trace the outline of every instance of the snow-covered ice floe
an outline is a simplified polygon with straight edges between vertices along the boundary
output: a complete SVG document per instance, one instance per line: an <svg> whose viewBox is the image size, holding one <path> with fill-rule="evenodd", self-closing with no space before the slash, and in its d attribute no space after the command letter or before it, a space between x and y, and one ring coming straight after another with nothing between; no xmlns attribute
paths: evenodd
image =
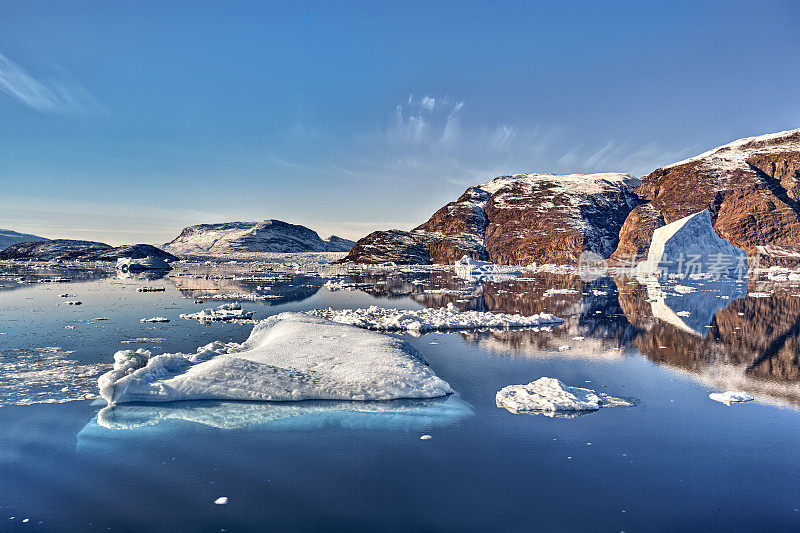
<svg viewBox="0 0 800 533"><path fill-rule="evenodd" d="M648 275L678 274L687 277L692 274L703 273L712 273L733 278L744 278L748 270L746 251L733 246L725 239L719 237L713 227L708 210L703 210L656 229L653 235L646 260L638 264L636 269L639 274Z"/></svg>
<svg viewBox="0 0 800 533"><path fill-rule="evenodd" d="M415 349L400 339L339 324L300 313L283 313L259 322L243 344L215 342L200 348L193 354L176 353L153 356L146 350L123 350L115 353L113 369L98 379L101 396L110 404L191 400L248 400L265 401L332 400L388 400L406 398L430 398L443 396L453 392L449 385L434 373Z"/></svg>
<svg viewBox="0 0 800 533"><path fill-rule="evenodd" d="M754 400L753 395L743 392L726 391L719 393L713 393L709 394L709 399L730 405L737 403L745 402Z"/></svg>
<svg viewBox="0 0 800 533"><path fill-rule="evenodd" d="M632 406L634 402L621 398L615 397L586 388L572 387L567 386L557 379L548 377L542 377L526 385L511 385L503 388L496 395L497 406L504 408L513 413L531 413L542 414L549 417L573 418L583 413L595 411L605 407L624 406Z"/></svg>
<svg viewBox="0 0 800 533"><path fill-rule="evenodd" d="M462 258L454 263L455 276L472 281L505 281L513 279L522 274L519 270L513 267L505 265L497 265L489 262L472 259L465 254Z"/></svg>
<svg viewBox="0 0 800 533"><path fill-rule="evenodd" d="M152 317L148 318L144 318L139 321L142 323L166 323L170 322L170 319L165 317Z"/></svg>
<svg viewBox="0 0 800 533"><path fill-rule="evenodd" d="M313 310L306 312L313 316L325 318L340 323L377 331L400 331L414 333L422 333L434 331L470 330L483 328L498 329L545 327L559 325L564 321L553 315L544 313L527 316L516 314L495 313L476 311L461 311L451 302L444 308L426 308L418 310L408 310L371 306L367 308L335 310L331 308Z"/></svg>
<svg viewBox="0 0 800 533"><path fill-rule="evenodd" d="M247 311L242 309L239 303L220 304L217 308L208 308L196 313L181 314L179 318L198 320L202 322L211 321L228 321L247 320L252 319L253 311Z"/></svg>

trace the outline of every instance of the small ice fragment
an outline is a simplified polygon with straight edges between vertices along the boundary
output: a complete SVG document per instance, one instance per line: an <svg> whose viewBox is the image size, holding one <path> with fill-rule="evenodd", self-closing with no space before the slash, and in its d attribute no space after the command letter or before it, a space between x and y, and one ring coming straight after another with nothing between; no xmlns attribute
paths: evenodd
<svg viewBox="0 0 800 533"><path fill-rule="evenodd" d="M82 302L80 301L74 300L76 301L67 301L66 304L69 305L82 305Z"/></svg>
<svg viewBox="0 0 800 533"><path fill-rule="evenodd" d="M153 317L149 318L144 318L139 321L142 323L166 323L170 322L170 319L165 317Z"/></svg>
<svg viewBox="0 0 800 533"><path fill-rule="evenodd" d="M561 352L566 351L571 349L571 346L567 345L563 345L558 347L558 351Z"/></svg>
<svg viewBox="0 0 800 533"><path fill-rule="evenodd" d="M754 400L754 397L749 393L738 391L727 391L720 393L713 393L709 394L709 399L730 405L737 403L745 402Z"/></svg>
<svg viewBox="0 0 800 533"><path fill-rule="evenodd" d="M420 440L428 440L432 439L432 436L427 434L420 436Z"/></svg>
<svg viewBox="0 0 800 533"><path fill-rule="evenodd" d="M213 501L215 502L214 503L218 505L226 505L228 502L228 497L222 496Z"/></svg>

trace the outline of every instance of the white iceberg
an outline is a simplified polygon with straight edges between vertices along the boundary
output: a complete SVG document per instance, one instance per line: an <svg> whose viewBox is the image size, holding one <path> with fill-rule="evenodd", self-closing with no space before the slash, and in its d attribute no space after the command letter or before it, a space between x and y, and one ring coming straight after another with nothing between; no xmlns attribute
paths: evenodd
<svg viewBox="0 0 800 533"><path fill-rule="evenodd" d="M173 353L153 356L146 350L123 350L115 353L113 369L98 379L101 396L110 404L191 400L249 400L264 401L335 400L388 400L406 398L434 398L452 393L450 386L435 375L415 349L399 339L343 325L299 313L281 313L258 323L243 344L215 342L201 348L194 354Z"/></svg>
<svg viewBox="0 0 800 533"><path fill-rule="evenodd" d="M637 265L638 273L648 275L676 274L686 278L695 274L706 273L734 278L744 278L748 270L746 251L733 246L725 239L719 237L713 227L708 210L703 210L656 229L652 239L646 260Z"/></svg>
<svg viewBox="0 0 800 533"><path fill-rule="evenodd" d="M726 391L721 393L712 393L708 395L710 399L723 403L730 406L735 403L745 402L754 400L753 395L743 392Z"/></svg>
<svg viewBox="0 0 800 533"><path fill-rule="evenodd" d="M144 258L132 258L128 257L122 258L118 258L116 264L117 269L123 272L129 272L147 270L171 270L172 268L164 259L152 256L148 256Z"/></svg>
<svg viewBox="0 0 800 533"><path fill-rule="evenodd" d="M497 406L504 408L513 413L536 413L551 417L571 418L583 412L596 411L603 407L622 406L632 406L633 402L584 388L566 386L556 378L543 377L526 385L511 385L503 388L496 395Z"/></svg>
<svg viewBox="0 0 800 533"><path fill-rule="evenodd" d="M511 266L503 265L497 265L489 262L473 259L466 255L454 263L455 276L472 281L505 281L513 279L522 274L519 270Z"/></svg>
<svg viewBox="0 0 800 533"><path fill-rule="evenodd" d="M170 322L170 319L166 317L159 317L161 316L157 317L144 318L139 321L142 323L166 323Z"/></svg>
<svg viewBox="0 0 800 533"><path fill-rule="evenodd" d="M202 322L213 321L224 321L247 320L251 319L253 315L253 311L247 311L242 309L239 303L222 304L216 308L208 308L196 313L181 314L179 318L198 320Z"/></svg>
<svg viewBox="0 0 800 533"><path fill-rule="evenodd" d="M427 308L416 310L385 308L374 306L367 308L333 310L332 308L311 310L307 314L341 323L377 331L401 331L419 334L434 331L468 330L488 328L499 329L525 328L555 326L564 323L562 319L547 313L535 314L530 316L476 311L461 311L451 302L444 308Z"/></svg>

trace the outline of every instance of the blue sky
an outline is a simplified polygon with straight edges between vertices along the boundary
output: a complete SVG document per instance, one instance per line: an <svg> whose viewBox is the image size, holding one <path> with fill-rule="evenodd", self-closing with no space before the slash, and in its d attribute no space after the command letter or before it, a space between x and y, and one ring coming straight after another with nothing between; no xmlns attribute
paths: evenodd
<svg viewBox="0 0 800 533"><path fill-rule="evenodd" d="M800 2L675 2L307 2L27 1L0 3L0 227L52 237L86 238L110 243L167 241L188 224L274 218L307 225L323 233L356 238L376 229L413 227L469 186L506 173L622 171L638 175L740 137L800 127Z"/></svg>

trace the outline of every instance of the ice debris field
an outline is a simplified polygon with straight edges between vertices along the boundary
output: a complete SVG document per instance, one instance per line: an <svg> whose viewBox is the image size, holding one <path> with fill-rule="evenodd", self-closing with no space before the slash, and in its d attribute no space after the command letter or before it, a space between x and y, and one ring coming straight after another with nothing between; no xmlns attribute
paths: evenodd
<svg viewBox="0 0 800 533"><path fill-rule="evenodd" d="M526 316L515 314L496 313L476 311L461 311L451 302L444 308L426 308L418 310L395 309L372 306L366 308L333 310L332 308L307 311L309 315L324 318L338 323L351 325L371 330L422 333L434 331L445 331L479 329L485 328L496 329L529 328L555 326L564 322L561 318L545 313Z"/></svg>

